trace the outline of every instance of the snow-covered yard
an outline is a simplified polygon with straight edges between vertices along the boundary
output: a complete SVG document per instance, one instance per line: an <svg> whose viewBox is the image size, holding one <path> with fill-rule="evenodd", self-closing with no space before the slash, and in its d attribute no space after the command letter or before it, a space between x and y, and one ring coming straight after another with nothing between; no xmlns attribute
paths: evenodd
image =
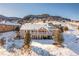
<svg viewBox="0 0 79 59"><path fill-rule="evenodd" d="M64 33L64 37L65 39L64 43L66 46L68 48L74 52L78 55L79 55L79 31L66 31L68 32Z"/></svg>
<svg viewBox="0 0 79 59"><path fill-rule="evenodd" d="M0 38L4 38L6 42L4 46L0 46L0 55L1 55L5 56L3 55L10 56L78 56L79 54L79 30L77 30L72 27L68 25L70 29L70 30L63 33L64 41L63 45L65 46L63 47L57 47L54 45L53 44L54 40L36 40L32 39L31 44L31 49L30 54L26 52L23 51L22 48L24 42L23 39L14 40L15 32L15 31L8 32L4 33L0 33Z"/></svg>

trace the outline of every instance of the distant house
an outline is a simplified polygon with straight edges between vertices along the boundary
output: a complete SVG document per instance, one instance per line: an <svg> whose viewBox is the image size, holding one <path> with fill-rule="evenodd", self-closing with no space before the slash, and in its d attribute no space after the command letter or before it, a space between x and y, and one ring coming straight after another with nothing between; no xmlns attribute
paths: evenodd
<svg viewBox="0 0 79 59"><path fill-rule="evenodd" d="M20 26L20 24L14 23L12 23L8 21L3 21L1 22L0 23L0 32L12 31L13 30L18 26Z"/></svg>
<svg viewBox="0 0 79 59"><path fill-rule="evenodd" d="M41 38L39 39L47 38L51 38L52 36L53 30L56 28L52 25L47 23L25 23L25 24L21 26L20 30L20 34L22 38L23 38L25 31L29 30L31 35L31 38L36 39Z"/></svg>

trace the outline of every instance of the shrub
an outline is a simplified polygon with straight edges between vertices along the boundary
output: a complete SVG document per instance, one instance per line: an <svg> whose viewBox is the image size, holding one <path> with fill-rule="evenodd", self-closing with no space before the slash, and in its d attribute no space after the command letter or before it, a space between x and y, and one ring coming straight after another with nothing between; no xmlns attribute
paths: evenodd
<svg viewBox="0 0 79 59"><path fill-rule="evenodd" d="M79 25L77 29L79 30Z"/></svg>
<svg viewBox="0 0 79 59"><path fill-rule="evenodd" d="M43 36L43 39L47 39L47 36Z"/></svg>
<svg viewBox="0 0 79 59"><path fill-rule="evenodd" d="M63 26L63 31L68 31L69 30L67 26L65 26L64 28Z"/></svg>
<svg viewBox="0 0 79 59"><path fill-rule="evenodd" d="M20 27L18 25L15 29L15 31L19 31L20 29Z"/></svg>
<svg viewBox="0 0 79 59"><path fill-rule="evenodd" d="M45 35L47 36L43 36L43 39L52 39L52 36L51 36Z"/></svg>
<svg viewBox="0 0 79 59"><path fill-rule="evenodd" d="M0 46L2 46L6 43L5 42L4 38L1 38L0 41Z"/></svg>

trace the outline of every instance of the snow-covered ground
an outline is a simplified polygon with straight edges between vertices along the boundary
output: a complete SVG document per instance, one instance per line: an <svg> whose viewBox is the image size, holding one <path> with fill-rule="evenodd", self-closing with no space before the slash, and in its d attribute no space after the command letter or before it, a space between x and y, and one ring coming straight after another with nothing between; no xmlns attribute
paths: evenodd
<svg viewBox="0 0 79 59"><path fill-rule="evenodd" d="M67 47L77 54L79 55L79 31L68 31L64 33L63 32L65 40L64 43Z"/></svg>
<svg viewBox="0 0 79 59"><path fill-rule="evenodd" d="M13 32L8 32L1 34L0 33L0 38L4 37L6 41L6 44L2 47L0 47L0 55L4 55L3 56L5 55L10 56L14 55L12 56L26 56L24 55L29 56L75 56L79 55L79 31L70 30L70 31L65 32L63 33L64 37L64 40L65 38L63 45L65 46L63 47L57 47L53 45L53 42L55 41L51 40L32 40L31 45L31 53L30 54L26 52L23 52L22 48L23 44L23 39L17 40L11 39L15 36L15 32L11 31Z"/></svg>
<svg viewBox="0 0 79 59"><path fill-rule="evenodd" d="M5 21L1 21L0 24L11 25L21 25L15 22Z"/></svg>

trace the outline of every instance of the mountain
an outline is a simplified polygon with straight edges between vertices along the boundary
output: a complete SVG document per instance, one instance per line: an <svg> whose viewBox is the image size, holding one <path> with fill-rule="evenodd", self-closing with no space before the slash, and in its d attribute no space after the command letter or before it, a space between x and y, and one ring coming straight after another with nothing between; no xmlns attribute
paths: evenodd
<svg viewBox="0 0 79 59"><path fill-rule="evenodd" d="M6 20L8 18L6 16L0 15L0 21Z"/></svg>
<svg viewBox="0 0 79 59"><path fill-rule="evenodd" d="M13 17L8 17L1 15L0 16L0 22L4 20L7 21L13 22L17 22L21 24L23 24L27 22L33 22L31 23L35 22L44 21L42 22L49 21L60 21L58 22L63 21L71 21L71 19L63 18L65 17L56 16L52 16L48 14L43 14L39 15L32 15L24 16L23 18Z"/></svg>
<svg viewBox="0 0 79 59"><path fill-rule="evenodd" d="M8 20L12 22L17 22L22 18L14 17L8 17Z"/></svg>
<svg viewBox="0 0 79 59"><path fill-rule="evenodd" d="M28 22L35 22L38 21L36 22L43 21L71 21L71 19L63 18L65 17L56 16L52 16L48 14L44 14L40 15L29 15L24 17L20 20L18 22L22 24Z"/></svg>
<svg viewBox="0 0 79 59"><path fill-rule="evenodd" d="M1 15L0 16L0 22L4 20L6 21L15 22L21 19L22 18L14 17L8 17Z"/></svg>

